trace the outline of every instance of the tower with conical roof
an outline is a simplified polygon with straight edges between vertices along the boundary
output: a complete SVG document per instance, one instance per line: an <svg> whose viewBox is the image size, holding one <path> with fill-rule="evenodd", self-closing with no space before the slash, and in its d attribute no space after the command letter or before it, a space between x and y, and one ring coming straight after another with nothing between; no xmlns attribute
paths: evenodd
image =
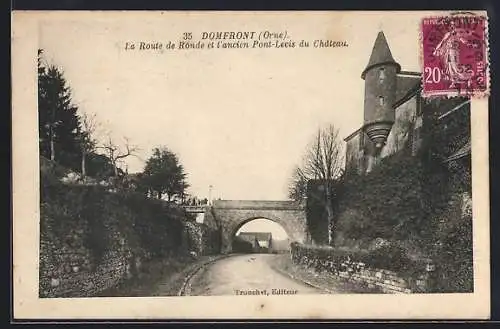
<svg viewBox="0 0 500 329"><path fill-rule="evenodd" d="M393 107L395 100L397 75L401 70L401 66L393 58L384 34L381 30L377 35L368 64L361 74L361 78L365 80L364 117L364 124L363 129L375 146L375 154L384 146L395 119L395 111Z"/></svg>

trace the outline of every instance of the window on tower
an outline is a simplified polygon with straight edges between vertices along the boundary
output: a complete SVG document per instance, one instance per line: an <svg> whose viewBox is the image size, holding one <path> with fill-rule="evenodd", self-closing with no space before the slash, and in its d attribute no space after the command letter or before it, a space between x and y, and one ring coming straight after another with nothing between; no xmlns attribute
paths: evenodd
<svg viewBox="0 0 500 329"><path fill-rule="evenodd" d="M384 97L383 96L379 96L379 103L382 107L383 106L385 101L384 102Z"/></svg>
<svg viewBox="0 0 500 329"><path fill-rule="evenodd" d="M385 78L385 70L383 67L379 69L379 82L382 83L383 83L383 82Z"/></svg>

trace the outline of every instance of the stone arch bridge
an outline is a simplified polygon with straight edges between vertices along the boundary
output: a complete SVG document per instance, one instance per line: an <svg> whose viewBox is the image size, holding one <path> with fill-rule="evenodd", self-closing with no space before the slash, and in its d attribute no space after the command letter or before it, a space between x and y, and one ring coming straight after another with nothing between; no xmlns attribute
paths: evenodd
<svg viewBox="0 0 500 329"><path fill-rule="evenodd" d="M293 201L262 201L240 200L215 200L211 206L203 207L187 207L187 212L199 213L204 212L204 222L216 224L219 227L221 235L221 253L230 253L232 250L232 240L239 228L252 220L259 218L264 218L275 222L281 225L286 232L291 241L295 241L304 242L306 237L306 213L304 205Z"/></svg>

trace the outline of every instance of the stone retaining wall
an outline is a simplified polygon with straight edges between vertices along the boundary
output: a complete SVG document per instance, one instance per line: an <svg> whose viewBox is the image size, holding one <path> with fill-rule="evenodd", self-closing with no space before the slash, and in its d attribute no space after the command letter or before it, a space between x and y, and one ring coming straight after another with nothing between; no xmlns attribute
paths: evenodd
<svg viewBox="0 0 500 329"><path fill-rule="evenodd" d="M73 222L73 227L59 227L59 232L54 230L52 221L44 221L40 248L39 297L91 297L102 291L117 285L120 281L129 279L141 272L141 263L151 256L141 246L133 244L119 229L119 223L111 220L105 220L102 224L103 234L100 238L105 246L103 255L96 255L94 248L98 246L88 244L89 233L88 221L80 219ZM65 238L61 239L62 232Z"/></svg>
<svg viewBox="0 0 500 329"><path fill-rule="evenodd" d="M323 248L318 248L311 246L300 246L296 244L292 246L292 262L315 272L319 275L324 275L335 276L340 279L355 283L362 283L366 284L368 288L378 288L385 293L418 293L431 292L433 288L433 276L432 265L424 265L421 263L415 263L413 270L403 274L395 271L384 269L380 269L360 261L353 260L353 258L332 248L329 253Z"/></svg>
<svg viewBox="0 0 500 329"><path fill-rule="evenodd" d="M90 297L115 286L126 279L139 278L149 270L143 264L151 260L174 259L188 256L190 241L196 241L203 243L196 231L188 228L189 224L182 211L165 205L157 200L151 200L144 197L117 193L110 193L99 187L76 186L63 184L42 179L40 219L39 295L41 297Z"/></svg>
<svg viewBox="0 0 500 329"><path fill-rule="evenodd" d="M343 272L339 272L337 276L348 280L354 282L362 282L367 284L368 288L373 288L377 287L381 289L384 293L410 293L413 291L409 287L409 283L404 279L400 277L394 272L385 270L373 269L365 269L355 273Z"/></svg>

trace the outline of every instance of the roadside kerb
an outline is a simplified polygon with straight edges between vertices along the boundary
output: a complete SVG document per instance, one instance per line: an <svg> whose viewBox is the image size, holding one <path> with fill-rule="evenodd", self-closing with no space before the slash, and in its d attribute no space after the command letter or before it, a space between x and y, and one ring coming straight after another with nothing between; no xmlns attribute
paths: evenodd
<svg viewBox="0 0 500 329"><path fill-rule="evenodd" d="M224 254L226 255L222 255L214 256L214 258L206 260L206 261L199 264L186 276L181 287L178 292L177 296L184 296L186 291L186 287L188 286L189 282L202 268L215 262L222 259L232 256L236 255L234 254Z"/></svg>

